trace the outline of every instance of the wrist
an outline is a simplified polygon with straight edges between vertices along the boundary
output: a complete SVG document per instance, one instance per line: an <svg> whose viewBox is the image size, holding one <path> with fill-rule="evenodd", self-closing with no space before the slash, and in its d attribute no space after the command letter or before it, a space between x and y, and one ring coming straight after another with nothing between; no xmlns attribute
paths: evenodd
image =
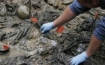
<svg viewBox="0 0 105 65"><path fill-rule="evenodd" d="M86 59L90 58L89 57L86 52L85 50L83 53L83 54Z"/></svg>
<svg viewBox="0 0 105 65"><path fill-rule="evenodd" d="M53 30L56 26L55 27L54 22L51 22L51 26Z"/></svg>

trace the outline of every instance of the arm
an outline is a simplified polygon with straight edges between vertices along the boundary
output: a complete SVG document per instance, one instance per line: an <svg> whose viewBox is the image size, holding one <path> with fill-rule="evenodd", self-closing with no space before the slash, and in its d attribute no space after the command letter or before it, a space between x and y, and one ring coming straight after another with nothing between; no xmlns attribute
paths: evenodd
<svg viewBox="0 0 105 65"><path fill-rule="evenodd" d="M96 50L97 52L97 50L100 46L102 42L101 40L97 39L94 35L93 33L91 40L90 39L90 43L86 51L86 53L88 57L92 56L95 52Z"/></svg>
<svg viewBox="0 0 105 65"><path fill-rule="evenodd" d="M82 62L86 61L87 59L88 58L94 54L100 46L103 41L105 38L105 18L101 18L103 19L100 19L100 21L97 26L96 29L95 29L90 41L90 43L86 51L72 58L71 63L72 64L80 64ZM80 59L81 57L81 61Z"/></svg>
<svg viewBox="0 0 105 65"><path fill-rule="evenodd" d="M54 26L57 26L55 27L62 25L67 22L71 20L76 16L71 10L69 6L68 6L60 16L55 20L54 21Z"/></svg>
<svg viewBox="0 0 105 65"><path fill-rule="evenodd" d="M80 4L77 0L73 0L75 1L67 7L64 11L54 22L54 26L56 27L62 25L67 22L71 20L76 16L89 10L91 9L86 7L85 7Z"/></svg>
<svg viewBox="0 0 105 65"><path fill-rule="evenodd" d="M70 63L73 65L75 64L78 65L83 62L85 61L91 56L95 53L100 46L102 42L101 40L100 40L93 34L88 48L87 48L86 52L84 52L80 54L79 54L76 56L72 58L71 59ZM81 61L80 59L81 57Z"/></svg>
<svg viewBox="0 0 105 65"><path fill-rule="evenodd" d="M43 33L47 33L52 29L56 27L60 26L74 18L76 16L71 10L69 6L64 10L64 11L57 19L52 22L43 24L41 27L41 32Z"/></svg>
<svg viewBox="0 0 105 65"><path fill-rule="evenodd" d="M89 46L86 51L80 54L79 54L76 56L72 58L71 59L70 63L73 65L76 64L74 65L79 65L81 63L85 61L97 51L100 46L102 42L103 41L99 40L93 33ZM81 57L81 61L80 59Z"/></svg>
<svg viewBox="0 0 105 65"><path fill-rule="evenodd" d="M105 17L101 18L95 30L94 31L94 32L91 38L90 43L86 51L86 53L88 57L92 56L94 52L98 49L105 38L105 18L103 18Z"/></svg>
<svg viewBox="0 0 105 65"><path fill-rule="evenodd" d="M56 27L60 26L69 21L73 19L73 18L81 13L83 13L89 10L89 8L83 7L80 3L79 4L77 0L73 0L75 1L71 4L69 4L71 5L67 7L64 11L57 19L52 22L43 24L41 27L41 32L43 33L47 33L52 29Z"/></svg>

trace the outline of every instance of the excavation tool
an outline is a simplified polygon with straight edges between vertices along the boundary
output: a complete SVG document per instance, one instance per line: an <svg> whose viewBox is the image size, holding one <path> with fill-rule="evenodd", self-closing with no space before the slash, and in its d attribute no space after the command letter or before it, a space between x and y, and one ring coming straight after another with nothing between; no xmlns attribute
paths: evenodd
<svg viewBox="0 0 105 65"><path fill-rule="evenodd" d="M40 29L41 25L38 21L39 20L35 17L31 17L30 20L34 23L35 23L37 28ZM59 26L56 30L57 33L62 33L64 30L65 29L64 26ZM50 38L48 36L48 34L40 34L44 37Z"/></svg>
<svg viewBox="0 0 105 65"><path fill-rule="evenodd" d="M38 25L39 29L41 26L38 22L37 18L33 17L31 17L30 20ZM59 26L56 30L57 33L62 33L64 30L65 29L64 26Z"/></svg>
<svg viewBox="0 0 105 65"><path fill-rule="evenodd" d="M98 18L99 13L97 12L95 12L94 19L94 23L93 21L92 25L95 26L96 19Z"/></svg>
<svg viewBox="0 0 105 65"><path fill-rule="evenodd" d="M37 26L39 30L41 26L40 23L39 23L37 18L35 17L31 17L30 20L37 25Z"/></svg>
<svg viewBox="0 0 105 65"><path fill-rule="evenodd" d="M31 17L30 20L36 24L36 26L41 33L40 29L41 25L38 21L37 18L33 17ZM49 38L47 34L41 34L43 33L39 34L43 36L41 37L45 37Z"/></svg>

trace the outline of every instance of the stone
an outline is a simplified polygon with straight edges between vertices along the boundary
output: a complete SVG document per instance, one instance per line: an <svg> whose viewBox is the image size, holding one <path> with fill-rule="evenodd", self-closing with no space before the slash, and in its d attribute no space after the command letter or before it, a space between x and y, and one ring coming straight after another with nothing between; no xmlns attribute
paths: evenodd
<svg viewBox="0 0 105 65"><path fill-rule="evenodd" d="M63 2L61 3L65 4L69 4L74 0L63 0Z"/></svg>
<svg viewBox="0 0 105 65"><path fill-rule="evenodd" d="M51 42L52 46L56 46L57 44L57 42L53 40L51 40Z"/></svg>
<svg viewBox="0 0 105 65"><path fill-rule="evenodd" d="M6 8L4 3L0 3L0 16L5 16L7 12Z"/></svg>
<svg viewBox="0 0 105 65"><path fill-rule="evenodd" d="M50 4L56 7L58 7L62 5L62 1L60 0L48 0L48 4Z"/></svg>
<svg viewBox="0 0 105 65"><path fill-rule="evenodd" d="M24 5L20 5L17 11L17 16L22 19L29 19L30 15L30 11L28 6Z"/></svg>
<svg viewBox="0 0 105 65"><path fill-rule="evenodd" d="M54 4L56 1L57 0L48 0L48 4Z"/></svg>
<svg viewBox="0 0 105 65"><path fill-rule="evenodd" d="M58 7L60 7L62 5L62 1L60 0L56 0L54 4L53 5L53 6Z"/></svg>
<svg viewBox="0 0 105 65"><path fill-rule="evenodd" d="M16 4L21 3L21 0L12 0L12 3Z"/></svg>

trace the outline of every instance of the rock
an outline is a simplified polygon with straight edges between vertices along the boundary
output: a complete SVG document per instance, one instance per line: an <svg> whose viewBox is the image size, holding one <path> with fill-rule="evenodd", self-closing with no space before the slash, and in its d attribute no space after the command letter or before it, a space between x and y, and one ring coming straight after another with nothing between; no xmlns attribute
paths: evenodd
<svg viewBox="0 0 105 65"><path fill-rule="evenodd" d="M49 5L50 4L53 4L57 1L55 0L48 0Z"/></svg>
<svg viewBox="0 0 105 65"><path fill-rule="evenodd" d="M36 11L36 8L40 8L45 5L44 1L42 0L31 0L31 4L34 8Z"/></svg>
<svg viewBox="0 0 105 65"><path fill-rule="evenodd" d="M63 2L62 3L64 4L68 4L72 2L74 0L62 0Z"/></svg>
<svg viewBox="0 0 105 65"><path fill-rule="evenodd" d="M60 0L56 0L54 4L53 5L53 6L60 7L62 5L62 1Z"/></svg>
<svg viewBox="0 0 105 65"><path fill-rule="evenodd" d="M3 29L2 32L6 34L7 34L11 33L15 31L15 29L11 28L5 28L7 29Z"/></svg>
<svg viewBox="0 0 105 65"><path fill-rule="evenodd" d="M17 16L22 19L27 19L31 16L30 15L29 7L25 5L20 5L17 11Z"/></svg>
<svg viewBox="0 0 105 65"><path fill-rule="evenodd" d="M0 3L0 16L5 16L7 12L6 8L4 3Z"/></svg>
<svg viewBox="0 0 105 65"><path fill-rule="evenodd" d="M37 50L34 50L29 52L28 51L27 56L29 56L33 55L37 53Z"/></svg>
<svg viewBox="0 0 105 65"><path fill-rule="evenodd" d="M35 28L31 28L30 31L29 35L28 33L27 35L30 40L32 38L37 39L40 35L41 33Z"/></svg>
<svg viewBox="0 0 105 65"><path fill-rule="evenodd" d="M57 42L53 40L51 40L51 42L52 46L56 46L57 44Z"/></svg>
<svg viewBox="0 0 105 65"><path fill-rule="evenodd" d="M53 6L58 7L62 5L62 1L60 0L48 0L48 4L52 4Z"/></svg>
<svg viewBox="0 0 105 65"><path fill-rule="evenodd" d="M67 5L65 4L69 4L74 0L48 0L47 3L56 7L60 7L64 4Z"/></svg>
<svg viewBox="0 0 105 65"><path fill-rule="evenodd" d="M67 5L63 5L63 4L59 7L58 8L59 10L63 10L67 8Z"/></svg>
<svg viewBox="0 0 105 65"><path fill-rule="evenodd" d="M21 0L12 0L12 3L16 4L21 3Z"/></svg>
<svg viewBox="0 0 105 65"><path fill-rule="evenodd" d="M12 3L20 5L21 4L26 4L30 1L28 0L24 0L26 1L22 0L12 0Z"/></svg>

